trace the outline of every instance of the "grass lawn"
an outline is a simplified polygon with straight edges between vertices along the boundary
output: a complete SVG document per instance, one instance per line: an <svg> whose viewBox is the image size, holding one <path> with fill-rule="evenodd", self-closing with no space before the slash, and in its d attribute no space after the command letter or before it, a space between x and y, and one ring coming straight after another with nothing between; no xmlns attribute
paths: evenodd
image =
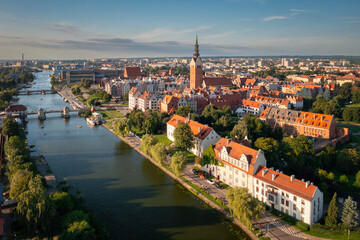
<svg viewBox="0 0 360 240"><path fill-rule="evenodd" d="M157 139L159 143L163 143L166 147L167 146L171 144L173 142L166 137L167 136L160 134L162 135L154 135L156 139Z"/></svg>
<svg viewBox="0 0 360 240"><path fill-rule="evenodd" d="M360 136L358 135L356 136L350 136L350 141L351 143L355 143L357 145L352 147L359 147L360 145Z"/></svg>
<svg viewBox="0 0 360 240"><path fill-rule="evenodd" d="M337 124L337 126L342 127L348 128L352 133L356 133L360 132L360 125L358 126L351 125L341 124Z"/></svg>
<svg viewBox="0 0 360 240"><path fill-rule="evenodd" d="M142 137L145 133L145 132L134 127L132 127L131 131L135 133L137 136Z"/></svg>

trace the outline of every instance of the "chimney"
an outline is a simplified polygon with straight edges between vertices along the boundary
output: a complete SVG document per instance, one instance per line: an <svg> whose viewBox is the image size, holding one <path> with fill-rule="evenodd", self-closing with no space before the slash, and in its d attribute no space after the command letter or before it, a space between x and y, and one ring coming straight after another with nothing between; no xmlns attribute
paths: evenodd
<svg viewBox="0 0 360 240"><path fill-rule="evenodd" d="M281 174L283 174L283 171L280 171Z"/></svg>
<svg viewBox="0 0 360 240"><path fill-rule="evenodd" d="M307 189L310 184L310 181L307 181L306 183L306 187Z"/></svg>
<svg viewBox="0 0 360 240"><path fill-rule="evenodd" d="M273 173L272 176L272 181L274 181L276 177L276 174Z"/></svg>
<svg viewBox="0 0 360 240"><path fill-rule="evenodd" d="M200 134L201 131L201 127L198 128Z"/></svg>
<svg viewBox="0 0 360 240"><path fill-rule="evenodd" d="M300 180L304 182L304 179L302 179Z"/></svg>
<svg viewBox="0 0 360 240"><path fill-rule="evenodd" d="M276 169L276 172L279 172L279 169Z"/></svg>
<svg viewBox="0 0 360 240"><path fill-rule="evenodd" d="M274 170L274 167L269 168L272 170Z"/></svg>
<svg viewBox="0 0 360 240"><path fill-rule="evenodd" d="M291 175L290 181L293 181L295 177L295 175Z"/></svg>

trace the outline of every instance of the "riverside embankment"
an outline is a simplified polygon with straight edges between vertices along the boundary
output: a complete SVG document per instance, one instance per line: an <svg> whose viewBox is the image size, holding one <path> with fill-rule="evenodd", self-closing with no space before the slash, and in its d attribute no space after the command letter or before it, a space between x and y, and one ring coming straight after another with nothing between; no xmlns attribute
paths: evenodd
<svg viewBox="0 0 360 240"><path fill-rule="evenodd" d="M92 127L86 124L85 119L80 117L75 113L71 113L70 119L65 120L58 114L48 114L46 121L39 122L36 116L30 116L27 124L29 145L34 145L34 155L44 155L54 175L58 181L65 180L74 190L79 189L90 211L104 226L110 234L111 239L205 239L209 240L214 239L230 240L237 239L248 239L247 235L236 226L227 220L179 184L127 144L103 127ZM26 105L30 111L36 111L41 107L45 109L61 109L70 105L64 102L60 96L55 94L21 96L17 103ZM34 88L45 89L50 89L50 83L49 72L36 73ZM80 124L83 128L77 128Z"/></svg>

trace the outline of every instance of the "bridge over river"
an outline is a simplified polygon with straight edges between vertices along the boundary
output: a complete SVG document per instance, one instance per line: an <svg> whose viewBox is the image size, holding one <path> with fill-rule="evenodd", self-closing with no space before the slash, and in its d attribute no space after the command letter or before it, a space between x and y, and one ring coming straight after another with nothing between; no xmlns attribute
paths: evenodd
<svg viewBox="0 0 360 240"><path fill-rule="evenodd" d="M18 91L19 95L26 95L41 94L43 95L48 94L54 94L58 92L55 90L49 90L41 89L43 90L39 89L41 90L22 90Z"/></svg>

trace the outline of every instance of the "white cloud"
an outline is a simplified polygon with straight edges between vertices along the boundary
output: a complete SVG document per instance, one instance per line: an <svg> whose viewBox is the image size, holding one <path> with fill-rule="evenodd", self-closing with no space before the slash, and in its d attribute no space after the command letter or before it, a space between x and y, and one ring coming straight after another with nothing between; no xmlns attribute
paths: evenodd
<svg viewBox="0 0 360 240"><path fill-rule="evenodd" d="M209 26L198 26L200 27L185 29L183 29L157 28L153 30L139 34L134 37L134 39L142 39L146 40L155 38L160 36L169 35L176 35L188 33L196 33L196 32L212 28Z"/></svg>
<svg viewBox="0 0 360 240"><path fill-rule="evenodd" d="M270 21L277 20L288 19L288 17L284 16L272 16L264 18L263 17L263 21Z"/></svg>

